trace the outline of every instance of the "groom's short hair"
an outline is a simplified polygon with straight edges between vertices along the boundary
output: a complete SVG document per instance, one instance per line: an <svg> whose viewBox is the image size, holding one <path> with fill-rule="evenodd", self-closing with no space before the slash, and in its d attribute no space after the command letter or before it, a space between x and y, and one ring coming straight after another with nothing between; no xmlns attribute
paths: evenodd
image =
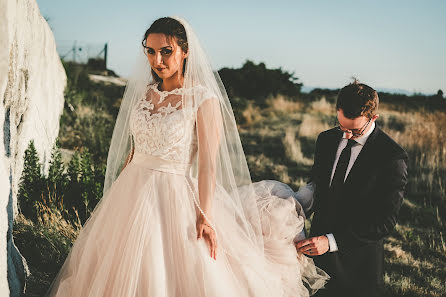
<svg viewBox="0 0 446 297"><path fill-rule="evenodd" d="M376 90L365 84L361 83L360 84L355 78L354 81L341 89L337 97L336 110L342 109L345 117L352 119L356 118L360 116L364 116L368 118L372 118L376 113L378 109L379 99Z"/></svg>

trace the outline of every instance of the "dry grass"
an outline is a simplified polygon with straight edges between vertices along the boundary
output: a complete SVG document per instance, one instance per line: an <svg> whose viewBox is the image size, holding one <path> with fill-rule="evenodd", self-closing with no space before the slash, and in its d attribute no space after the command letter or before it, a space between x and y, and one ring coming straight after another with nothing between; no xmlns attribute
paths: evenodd
<svg viewBox="0 0 446 297"><path fill-rule="evenodd" d="M432 231L427 232L423 229L411 227L404 225L397 225L395 229L394 235L387 237L385 241L385 271L384 280L389 291L392 292L391 296L420 296L441 297L446 292L444 261L444 254L438 253L429 246L429 237L432 237Z"/></svg>
<svg viewBox="0 0 446 297"><path fill-rule="evenodd" d="M47 201L46 196L42 196L42 202L38 201L37 202L39 210L38 223L43 226L47 229L64 236L72 241L76 239L79 233L82 228L82 223L77 215L77 222L74 223L74 225L64 219L63 212L68 213L68 211L64 208L62 199L58 199L55 194L50 194ZM77 214L77 211L74 212Z"/></svg>
<svg viewBox="0 0 446 297"><path fill-rule="evenodd" d="M24 296L42 296L49 286L51 281L59 270L66 258L81 229L81 224L79 219L73 224L64 219L63 213L66 212L60 199L52 193L47 200L42 197L42 202L38 202L39 214L37 222L34 222L19 213L14 220L13 234L15 243L26 260L30 273L27 280L27 289Z"/></svg>
<svg viewBox="0 0 446 297"><path fill-rule="evenodd" d="M296 163L310 166L313 162L313 160L308 158L303 155L300 140L296 139L297 128L289 127L286 130L285 135L282 139L283 145L285 149L285 153L287 157L291 160L295 161Z"/></svg>
<svg viewBox="0 0 446 297"><path fill-rule="evenodd" d="M332 115L335 111L335 106L326 100L327 99L323 96L322 98L317 101L312 102L309 108L310 111L317 114L328 115L326 116Z"/></svg>
<svg viewBox="0 0 446 297"><path fill-rule="evenodd" d="M81 105L76 109L76 113L81 117L91 116L96 112L90 107L85 105Z"/></svg>
<svg viewBox="0 0 446 297"><path fill-rule="evenodd" d="M446 112L428 112L424 110L392 109L390 104L382 104L380 108L380 117L377 121L381 128L409 153L409 178L404 200L399 217L399 222L391 236L385 238L385 272L386 296L417 296L433 297L446 296L446 245L445 241L446 231ZM274 179L284 182L296 189L304 184L308 177L314 151L314 141L319 133L331 128L330 122L334 115L335 106L324 98L307 104L303 107L291 104L284 98L276 98L269 102L268 108L258 111L263 114L253 126L247 126L242 141L248 152L248 163L255 180Z"/></svg>
<svg viewBox="0 0 446 297"><path fill-rule="evenodd" d="M409 152L410 160L409 164L410 176L410 181L408 185L408 192L414 195L414 201L424 207L433 208L434 216L437 217L436 224L444 229L445 225L443 222L446 215L446 129L446 114L441 112L427 113L415 112L410 114L402 114L401 118L405 120L405 127L403 131L388 129L388 133ZM438 247L444 246L444 241L439 237ZM446 253L446 248L442 250Z"/></svg>
<svg viewBox="0 0 446 297"><path fill-rule="evenodd" d="M303 120L300 126L299 125L298 133L300 137L306 137L314 139L316 139L319 134L320 133L331 128L328 124L322 121L321 118L314 115L308 113L303 116Z"/></svg>
<svg viewBox="0 0 446 297"><path fill-rule="evenodd" d="M408 112L401 112L384 107L380 112L381 116L378 121L386 132L409 153L409 179L404 202L399 216L400 222L392 236L386 239L386 268L385 281L388 288L393 295L404 296L428 296L437 297L446 295L446 244L444 238L446 231L445 225L446 210L446 113L438 111L434 112L427 112L423 110Z"/></svg>
<svg viewBox="0 0 446 297"><path fill-rule="evenodd" d="M279 96L268 98L266 101L268 106L274 110L289 113L301 111L304 109L304 103L296 101L291 101L287 99L288 98L282 95L277 95Z"/></svg>
<svg viewBox="0 0 446 297"><path fill-rule="evenodd" d="M242 112L242 116L244 117L246 125L250 125L254 124L258 122L262 119L261 111L259 107L252 104L252 102L249 102L248 107Z"/></svg>
<svg viewBox="0 0 446 297"><path fill-rule="evenodd" d="M262 172L270 177L264 179L276 179L280 180L285 183L292 185L293 181L288 172L288 168L282 164L278 164L271 158L270 158L264 154L254 156L252 155L247 155L247 160L249 164L250 170L255 170L258 172Z"/></svg>
<svg viewBox="0 0 446 297"><path fill-rule="evenodd" d="M407 125L404 133L395 134L394 137L401 145L410 149L417 149L429 156L422 157L427 163L423 162L420 164L425 164L432 167L446 167L446 114L441 112L437 112L425 114L418 112L417 113L405 114L402 117L411 119L406 121Z"/></svg>

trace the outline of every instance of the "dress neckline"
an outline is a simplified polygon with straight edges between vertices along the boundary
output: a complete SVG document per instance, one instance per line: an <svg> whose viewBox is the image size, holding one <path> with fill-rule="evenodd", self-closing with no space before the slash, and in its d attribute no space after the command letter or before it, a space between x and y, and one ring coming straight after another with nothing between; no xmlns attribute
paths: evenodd
<svg viewBox="0 0 446 297"><path fill-rule="evenodd" d="M184 88L182 87L176 88L172 90L169 91L165 90L159 90L158 87L160 83L161 82L157 82L153 84L148 85L150 86L148 87L152 89L160 96L159 103L160 103L164 101L168 95L174 94L177 95L182 95L184 91Z"/></svg>
<svg viewBox="0 0 446 297"><path fill-rule="evenodd" d="M161 90L158 88L160 84L160 82L158 82L153 85L155 90L156 91L161 94L175 94L183 91L184 88L182 87L175 88L169 91L165 90Z"/></svg>

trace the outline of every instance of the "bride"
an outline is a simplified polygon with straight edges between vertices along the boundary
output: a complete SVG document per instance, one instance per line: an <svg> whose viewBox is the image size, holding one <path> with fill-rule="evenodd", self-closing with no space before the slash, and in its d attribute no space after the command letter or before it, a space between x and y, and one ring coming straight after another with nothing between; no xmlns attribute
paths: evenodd
<svg viewBox="0 0 446 297"><path fill-rule="evenodd" d="M210 64L193 31L185 20L175 17L165 17L155 21L145 33L137 57L133 73L128 81L115 126L108 155L103 197L85 223L66 260L47 292L46 297L85 297L114 296L118 297L229 296L309 296L324 285L329 276L314 265L312 259L296 252L293 242L302 239L305 218L302 207L289 187L277 181L264 181L252 184L230 103L218 74L213 72Z"/></svg>

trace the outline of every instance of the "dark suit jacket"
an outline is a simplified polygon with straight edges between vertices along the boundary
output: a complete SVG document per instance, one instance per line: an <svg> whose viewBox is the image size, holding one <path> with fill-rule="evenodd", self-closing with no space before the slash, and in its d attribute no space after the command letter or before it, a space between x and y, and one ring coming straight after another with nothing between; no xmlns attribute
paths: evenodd
<svg viewBox="0 0 446 297"><path fill-rule="evenodd" d="M383 237L389 234L397 222L397 218L407 181L407 153L393 140L376 125L362 149L348 175L340 195L335 196L329 189L330 178L339 142L342 138L343 132L333 129L323 132L317 138L314 162L311 174L311 181L315 184L314 203L313 209L314 215L311 226L310 236L316 236L333 233L339 249L337 252L329 252L314 258L315 262L332 277L326 288L344 289L353 288L367 289L373 291L382 286L383 282Z"/></svg>

